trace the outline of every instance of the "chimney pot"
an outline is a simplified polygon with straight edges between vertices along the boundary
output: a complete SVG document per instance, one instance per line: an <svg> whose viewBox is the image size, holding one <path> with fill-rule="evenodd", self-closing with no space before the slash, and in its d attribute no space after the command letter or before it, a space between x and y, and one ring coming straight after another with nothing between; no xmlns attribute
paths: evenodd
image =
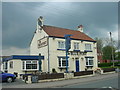
<svg viewBox="0 0 120 90"><path fill-rule="evenodd" d="M79 25L78 27L78 31L83 32L83 25Z"/></svg>

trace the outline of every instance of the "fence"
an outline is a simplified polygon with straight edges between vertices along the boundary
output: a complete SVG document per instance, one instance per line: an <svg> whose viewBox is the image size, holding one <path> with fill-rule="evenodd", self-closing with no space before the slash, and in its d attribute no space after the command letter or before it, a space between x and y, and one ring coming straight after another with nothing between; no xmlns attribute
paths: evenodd
<svg viewBox="0 0 120 90"><path fill-rule="evenodd" d="M93 74L93 70L89 71L84 71L78 72L74 72L74 76L80 76Z"/></svg>
<svg viewBox="0 0 120 90"><path fill-rule="evenodd" d="M72 78L76 77L75 78L78 76L91 75L95 75L93 70L89 70L91 71L83 71L71 73L53 73L49 74L45 73L47 74L43 74L29 75L21 75L23 76L23 80L27 83L39 82L43 82L47 80L50 81L52 78L52 81L57 80L61 80L62 79L63 80ZM103 71L103 73L115 71L115 68L104 68Z"/></svg>
<svg viewBox="0 0 120 90"><path fill-rule="evenodd" d="M115 68L103 68L103 70L104 74L106 72L110 72L115 71Z"/></svg>
<svg viewBox="0 0 120 90"><path fill-rule="evenodd" d="M64 78L64 73L51 73L53 74L48 74L38 75L38 80L53 79Z"/></svg>

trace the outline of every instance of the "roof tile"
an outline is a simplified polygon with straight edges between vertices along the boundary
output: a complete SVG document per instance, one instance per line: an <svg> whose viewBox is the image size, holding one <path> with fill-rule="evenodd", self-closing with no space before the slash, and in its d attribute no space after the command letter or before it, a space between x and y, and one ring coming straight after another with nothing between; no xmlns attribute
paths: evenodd
<svg viewBox="0 0 120 90"><path fill-rule="evenodd" d="M63 38L65 34L71 34L72 35L71 38L76 39L83 40L94 41L96 40L94 40L90 37L82 32L74 30L66 29L57 27L44 25L43 28L46 33L50 36L58 37L62 37Z"/></svg>

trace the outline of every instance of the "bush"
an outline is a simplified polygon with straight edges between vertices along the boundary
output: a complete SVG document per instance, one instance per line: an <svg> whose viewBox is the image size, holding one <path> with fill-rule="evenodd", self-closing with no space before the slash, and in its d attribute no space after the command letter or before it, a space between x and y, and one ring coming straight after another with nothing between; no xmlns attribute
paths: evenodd
<svg viewBox="0 0 120 90"><path fill-rule="evenodd" d="M116 65L120 64L120 62L115 62L115 66L118 66Z"/></svg>
<svg viewBox="0 0 120 90"><path fill-rule="evenodd" d="M114 64L112 63L102 63L98 64L98 67L110 67ZM120 62L115 62L114 65L117 66L115 65L120 64Z"/></svg>
<svg viewBox="0 0 120 90"><path fill-rule="evenodd" d="M54 67L52 70L52 73L57 73L57 72Z"/></svg>
<svg viewBox="0 0 120 90"><path fill-rule="evenodd" d="M98 64L98 67L108 67L112 66L112 63L102 63Z"/></svg>

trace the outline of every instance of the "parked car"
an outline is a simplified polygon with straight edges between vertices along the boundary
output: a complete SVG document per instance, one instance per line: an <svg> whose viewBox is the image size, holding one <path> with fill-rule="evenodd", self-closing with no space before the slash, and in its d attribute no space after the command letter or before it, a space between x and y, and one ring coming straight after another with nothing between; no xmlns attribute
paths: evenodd
<svg viewBox="0 0 120 90"><path fill-rule="evenodd" d="M13 82L16 78L16 75L8 73L7 73L0 71L0 79L3 83L3 81L7 81L9 83Z"/></svg>

